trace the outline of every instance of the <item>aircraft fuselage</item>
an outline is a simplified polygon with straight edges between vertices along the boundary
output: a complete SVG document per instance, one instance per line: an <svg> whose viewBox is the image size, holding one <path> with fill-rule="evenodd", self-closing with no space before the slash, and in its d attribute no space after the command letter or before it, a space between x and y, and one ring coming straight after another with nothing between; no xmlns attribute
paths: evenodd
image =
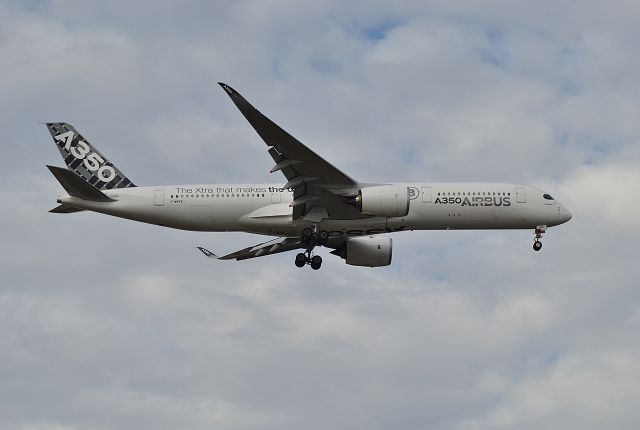
<svg viewBox="0 0 640 430"><path fill-rule="evenodd" d="M116 200L111 202L96 202L69 196L59 197L58 202L85 209L127 219L179 229L197 231L241 231L276 236L299 237L303 229L314 223L301 219L293 221L291 204L294 193L275 184L213 184L123 188L103 191L106 195ZM410 198L408 215L401 217L364 217L356 219L324 219L318 223L318 228L329 232L330 237L372 235L405 230L484 229L524 229L558 225L571 218L570 213L556 200L543 198L543 191L527 186L502 183L404 183L395 185L408 186Z"/></svg>

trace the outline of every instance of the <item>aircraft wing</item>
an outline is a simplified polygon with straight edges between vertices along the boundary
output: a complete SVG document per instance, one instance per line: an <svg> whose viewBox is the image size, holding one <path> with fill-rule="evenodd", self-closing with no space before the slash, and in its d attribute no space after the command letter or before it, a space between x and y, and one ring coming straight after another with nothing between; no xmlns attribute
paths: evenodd
<svg viewBox="0 0 640 430"><path fill-rule="evenodd" d="M236 260L242 260L284 252L305 247L300 239L294 238L286 238L279 238L250 247L222 256L218 256L205 248L199 246L198 248L204 255L212 259L225 260L235 259Z"/></svg>
<svg viewBox="0 0 640 430"><path fill-rule="evenodd" d="M353 207L345 203L345 196L352 195L358 192L358 183L318 155L272 121L255 108L235 90L226 84L219 83L252 126L269 147L268 152L276 163L271 172L281 171L288 181L282 187L294 189L294 199L292 203L294 220L301 218L317 222L323 218L346 219L353 219L366 217Z"/></svg>

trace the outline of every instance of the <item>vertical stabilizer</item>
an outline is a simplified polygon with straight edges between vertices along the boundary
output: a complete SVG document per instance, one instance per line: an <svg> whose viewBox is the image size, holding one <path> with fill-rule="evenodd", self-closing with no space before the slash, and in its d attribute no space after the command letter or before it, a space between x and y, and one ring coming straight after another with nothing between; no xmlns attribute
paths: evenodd
<svg viewBox="0 0 640 430"><path fill-rule="evenodd" d="M68 168L95 188L99 190L118 188L136 187L116 166L115 166L69 124L65 123L47 123L46 125L54 140Z"/></svg>

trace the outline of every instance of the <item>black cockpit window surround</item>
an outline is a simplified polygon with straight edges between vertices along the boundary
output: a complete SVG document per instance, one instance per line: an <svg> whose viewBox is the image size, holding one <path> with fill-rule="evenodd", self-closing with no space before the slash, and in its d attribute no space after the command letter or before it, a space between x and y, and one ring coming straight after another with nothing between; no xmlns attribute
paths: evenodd
<svg viewBox="0 0 640 430"><path fill-rule="evenodd" d="M547 200L554 200L553 197L548 194L544 193L546 194L543 194L543 198Z"/></svg>

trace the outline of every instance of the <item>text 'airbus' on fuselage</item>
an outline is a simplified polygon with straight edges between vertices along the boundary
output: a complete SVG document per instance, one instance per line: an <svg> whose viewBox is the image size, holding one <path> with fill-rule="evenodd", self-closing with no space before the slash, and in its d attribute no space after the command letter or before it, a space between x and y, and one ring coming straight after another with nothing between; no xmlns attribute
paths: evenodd
<svg viewBox="0 0 640 430"><path fill-rule="evenodd" d="M266 144L275 163L270 173L281 171L286 179L285 184L208 184L138 187L68 123L47 123L48 128L68 168L48 166L68 194L57 198L59 205L51 212L68 213L86 210L157 225L195 231L239 231L275 236L272 240L219 257L202 247L198 247L208 258L243 260L298 249L294 263L299 267L309 265L314 269L320 269L322 258L312 252L316 246L326 246L351 265L374 267L390 265L392 256L392 239L384 234L407 230L476 229L534 229L534 250L539 251L542 246L540 239L548 227L559 225L571 219L569 211L549 195L533 187L502 183L361 183L348 176L319 156L263 115L228 85L220 83L222 87Z"/></svg>

